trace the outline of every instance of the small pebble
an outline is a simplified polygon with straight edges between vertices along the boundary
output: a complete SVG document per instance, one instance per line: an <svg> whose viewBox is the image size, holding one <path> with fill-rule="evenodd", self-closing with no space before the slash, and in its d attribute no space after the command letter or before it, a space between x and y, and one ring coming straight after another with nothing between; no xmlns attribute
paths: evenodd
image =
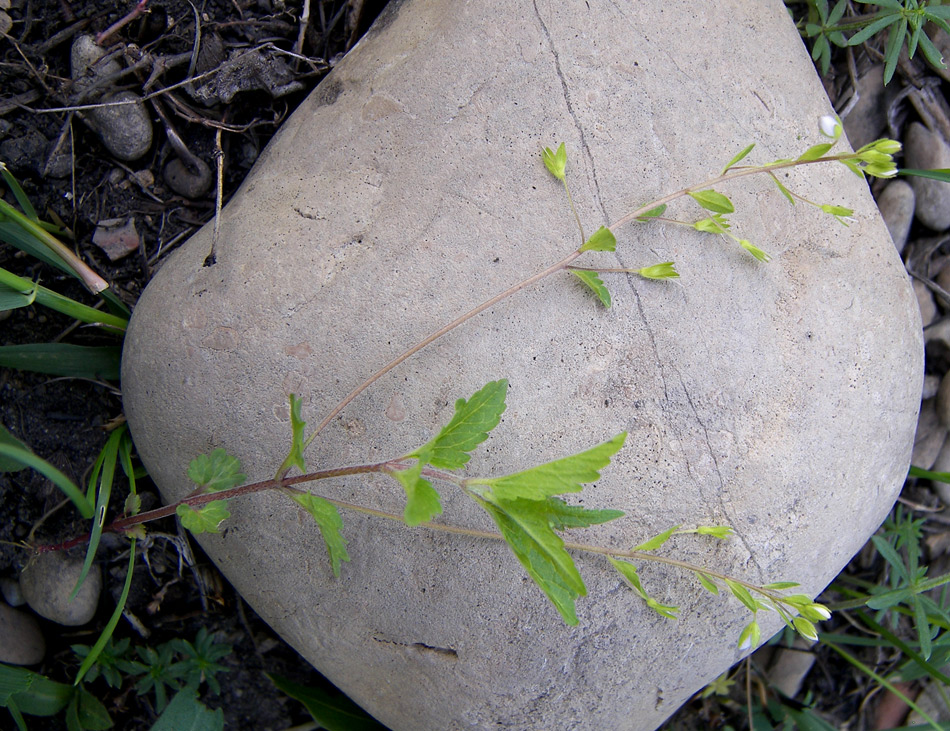
<svg viewBox="0 0 950 731"><path fill-rule="evenodd" d="M151 121L141 97L129 90L116 93L106 93L95 99L100 102L113 102L116 106L107 106L86 110L83 119L89 127L95 131L111 154L124 161L132 161L140 158L151 148L153 131ZM103 64L97 63L106 51L97 45L90 35L79 35L71 48L71 60L72 76L77 90L88 89L95 81L97 76L107 76L121 69L114 60Z"/></svg>
<svg viewBox="0 0 950 731"><path fill-rule="evenodd" d="M933 132L919 122L913 122L904 137L905 167L915 169L950 168L950 147L940 134ZM910 181L916 195L916 217L924 225L936 231L944 231L950 228L950 183L911 176Z"/></svg>
<svg viewBox="0 0 950 731"><path fill-rule="evenodd" d="M38 623L34 617L27 613L0 603L0 662L8 663L14 665L34 665L41 662L45 654L45 641Z"/></svg>
<svg viewBox="0 0 950 731"><path fill-rule="evenodd" d="M798 694L806 677L816 661L816 656L810 650L807 643L797 636L792 648L781 647L776 648L767 671L766 676L770 687L778 690L788 698L795 698Z"/></svg>
<svg viewBox="0 0 950 731"><path fill-rule="evenodd" d="M950 375L945 375L942 379L934 404L937 417L940 423L945 427L950 426Z"/></svg>
<svg viewBox="0 0 950 731"><path fill-rule="evenodd" d="M105 252L110 261L116 261L139 249L141 240L136 228L134 217L100 220L92 238L93 243Z"/></svg>
<svg viewBox="0 0 950 731"><path fill-rule="evenodd" d="M91 620L95 614L102 585L101 573L98 565L93 565L75 599L70 601L69 597L80 575L83 563L82 558L74 558L60 551L52 551L35 555L21 572L20 583L26 601L37 614L56 623L68 626L84 625Z"/></svg>
<svg viewBox="0 0 950 731"><path fill-rule="evenodd" d="M941 383L940 377L934 374L928 374L924 377L922 393L922 400L930 399L936 396Z"/></svg>
<svg viewBox="0 0 950 731"><path fill-rule="evenodd" d="M26 601L24 597L18 581L16 579L8 577L4 577L0 579L0 594L5 602L12 607L17 607L23 605Z"/></svg>
<svg viewBox="0 0 950 731"><path fill-rule="evenodd" d="M933 466L947 438L947 430L940 424L933 399L922 402L916 431L911 464L928 470Z"/></svg>
<svg viewBox="0 0 950 731"><path fill-rule="evenodd" d="M906 245L915 210L915 196L913 187L906 180L894 180L887 185L879 196L877 202L879 209L898 252L902 253Z"/></svg>
<svg viewBox="0 0 950 731"><path fill-rule="evenodd" d="M924 335L925 343L929 343L934 342L939 343L950 350L950 318L943 318L931 326L924 330Z"/></svg>
<svg viewBox="0 0 950 731"><path fill-rule="evenodd" d="M927 285L915 278L912 285L918 302L921 316L921 323L924 328L936 319L937 311L936 306L932 292Z"/></svg>

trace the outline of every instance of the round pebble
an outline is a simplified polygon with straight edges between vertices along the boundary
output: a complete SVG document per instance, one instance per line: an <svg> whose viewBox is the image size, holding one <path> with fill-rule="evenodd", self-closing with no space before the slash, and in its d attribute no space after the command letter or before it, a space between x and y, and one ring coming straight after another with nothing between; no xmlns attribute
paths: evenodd
<svg viewBox="0 0 950 731"><path fill-rule="evenodd" d="M915 169L950 168L950 147L940 134L933 132L919 122L914 122L910 126L905 137L905 167ZM910 181L916 195L916 217L922 223L935 231L944 231L950 228L950 183L911 176Z"/></svg>
<svg viewBox="0 0 950 731"><path fill-rule="evenodd" d="M915 279L913 282L913 288L918 301L920 311L922 326L926 326L932 322L936 318L937 312L936 306L933 295L929 287L921 281Z"/></svg>
<svg viewBox="0 0 950 731"><path fill-rule="evenodd" d="M37 614L56 623L68 626L82 625L90 621L95 614L102 585L101 573L98 566L93 565L76 597L71 602L69 597L80 575L83 562L81 558L72 558L59 550L35 555L20 574L20 585L27 603Z"/></svg>
<svg viewBox="0 0 950 731"><path fill-rule="evenodd" d="M87 110L82 117L86 123L100 138L103 144L114 157L126 161L132 161L140 158L151 148L153 131L151 121L144 104L138 95L129 90L113 94L106 94L97 99L101 102L114 104ZM110 61L104 64L97 64L98 60L105 54L105 50L95 44L91 36L81 35L75 40L71 50L72 75L77 89L89 88L98 76L106 76L121 69L116 62Z"/></svg>
<svg viewBox="0 0 950 731"><path fill-rule="evenodd" d="M902 253L905 246L913 219L915 207L915 195L913 187L906 180L894 180L887 185L879 196L877 201L879 209L898 252Z"/></svg>
<svg viewBox="0 0 950 731"><path fill-rule="evenodd" d="M934 404L936 413L939 421L945 426L950 426L950 375L945 375L942 379Z"/></svg>
<svg viewBox="0 0 950 731"><path fill-rule="evenodd" d="M8 577L2 577L0 580L0 594L6 603L13 607L21 606L26 602L19 584L18 580Z"/></svg>
<svg viewBox="0 0 950 731"><path fill-rule="evenodd" d="M911 463L928 471L934 465L947 437L947 430L940 422L936 412L935 400L922 401L915 437Z"/></svg>
<svg viewBox="0 0 950 731"><path fill-rule="evenodd" d="M887 106L886 89L883 83L883 65L877 65L857 80L856 89L859 99L849 114L842 120L849 142L856 149L879 138L887 125Z"/></svg>
<svg viewBox="0 0 950 731"><path fill-rule="evenodd" d="M0 662L16 665L33 665L41 662L45 653L45 641L38 623L34 617L27 613L0 603Z"/></svg>

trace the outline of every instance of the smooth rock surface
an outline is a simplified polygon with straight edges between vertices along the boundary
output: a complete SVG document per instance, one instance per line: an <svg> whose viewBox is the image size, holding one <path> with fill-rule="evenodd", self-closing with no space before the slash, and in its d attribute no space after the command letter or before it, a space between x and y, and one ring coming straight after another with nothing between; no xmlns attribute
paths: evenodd
<svg viewBox="0 0 950 731"><path fill-rule="evenodd" d="M950 167L950 145L939 133L930 130L919 122L914 122L910 126L905 137L905 167L913 169L942 169ZM936 231L944 231L950 228L950 183L913 176L910 180L916 195L916 217L923 224Z"/></svg>
<svg viewBox="0 0 950 731"><path fill-rule="evenodd" d="M35 555L20 573L20 586L27 603L37 614L56 623L67 626L78 626L88 623L95 614L102 585L101 573L97 565L93 565L76 597L70 601L70 595L81 573L83 560L58 551Z"/></svg>
<svg viewBox="0 0 950 731"><path fill-rule="evenodd" d="M16 665L33 665L41 662L45 654L46 647L42 632L36 619L28 613L13 608L4 603L0 602L0 662Z"/></svg>
<svg viewBox="0 0 950 731"><path fill-rule="evenodd" d="M251 479L272 477L289 444L287 393L303 397L305 418L314 423L375 370L456 316L573 251L578 241L563 191L541 165L540 147L566 142L573 198L589 231L618 219L637 205L712 176L739 150L755 141L752 163L793 156L818 141L817 118L831 111L800 39L781 2L587 4L412 0L390 4L375 27L289 120L223 214L213 258L209 226L168 259L139 301L124 348L124 404L141 456L168 501L191 492L186 466L197 454L221 446L238 455ZM671 553L754 581L797 580L813 595L829 582L879 525L901 487L912 446L922 380L921 332L915 297L865 184L842 167L807 166L782 180L811 198L853 207L857 221L849 228L786 201L765 178L730 185L736 230L774 255L765 266L730 242L676 227L650 224L617 228L617 254L586 255L579 263L637 267L674 259L683 278L671 284L605 274L615 305L606 311L568 275L554 277L491 308L379 380L329 425L307 454L311 469L395 458L424 443L451 417L453 403L495 378L511 379L504 420L466 468L468 475L499 475L582 450L627 429L627 445L581 499L586 506L624 509L626 518L569 537L627 547L675 524L731 524L739 535L729 542L676 538ZM647 610L600 558L576 556L590 594L578 602L579 626L568 627L503 544L431 532L345 512L351 560L335 580L314 523L282 495L260 494L233 501L226 534L200 538L203 546L253 607L343 690L393 729L653 729L693 693L740 659L735 642L749 615L735 600L708 597L691 576L661 565L640 565L643 582L659 601L680 605L682 620L669 621ZM329 496L401 513L403 490L390 479L361 477L322 482L314 488ZM443 488L444 522L490 530L488 518L456 490ZM697 207L679 200L670 215L700 218ZM765 616L764 636L779 628L775 616Z"/></svg>

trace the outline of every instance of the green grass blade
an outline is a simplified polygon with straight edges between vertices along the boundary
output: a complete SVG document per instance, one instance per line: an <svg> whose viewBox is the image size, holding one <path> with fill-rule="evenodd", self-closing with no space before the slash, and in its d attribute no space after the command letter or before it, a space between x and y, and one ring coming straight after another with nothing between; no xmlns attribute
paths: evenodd
<svg viewBox="0 0 950 731"><path fill-rule="evenodd" d="M24 190L5 164L0 160L0 174L12 192L18 204L23 211L25 215L34 221L38 221L38 217L36 212Z"/></svg>
<svg viewBox="0 0 950 731"><path fill-rule="evenodd" d="M6 443L0 442L0 456L16 461L39 472L52 481L76 506L84 518L89 519L94 515L94 509L92 504L81 491L69 478L56 468L27 449Z"/></svg>
<svg viewBox="0 0 950 731"><path fill-rule="evenodd" d="M89 652L81 665L73 684L78 685L87 672L93 665L112 635L121 617L126 604L132 581L135 559L136 541L133 537L130 544L130 552L127 573L121 594L114 611L98 639Z"/></svg>
<svg viewBox="0 0 950 731"><path fill-rule="evenodd" d="M84 346L62 343L38 343L31 344L0 346L0 367L10 368L66 377L88 378L98 380L120 380L121 346Z"/></svg>
<svg viewBox="0 0 950 731"><path fill-rule="evenodd" d="M74 600L87 575L96 554L110 499L118 456L119 447L127 428L124 426L111 433L94 466L87 493L88 498L96 489L96 501L95 514L83 567L71 594L69 600Z"/></svg>
<svg viewBox="0 0 950 731"><path fill-rule="evenodd" d="M950 169L910 169L902 168L898 170L898 175L908 176L912 176L931 179L946 182L950 182Z"/></svg>
<svg viewBox="0 0 950 731"><path fill-rule="evenodd" d="M36 303L67 315L82 322L93 324L100 324L121 331L126 329L129 317L125 315L118 315L100 311L82 304L68 297L63 296L32 281L18 276L0 267L0 284L12 290L23 294L35 291Z"/></svg>

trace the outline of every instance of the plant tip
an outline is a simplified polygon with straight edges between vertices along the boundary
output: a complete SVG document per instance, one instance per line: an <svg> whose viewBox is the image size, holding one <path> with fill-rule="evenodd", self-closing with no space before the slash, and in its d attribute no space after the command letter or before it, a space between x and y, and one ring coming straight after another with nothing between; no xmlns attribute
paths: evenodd
<svg viewBox="0 0 950 731"><path fill-rule="evenodd" d="M843 130L840 120L836 115L823 115L819 120L819 129L823 135L835 140L839 139Z"/></svg>

